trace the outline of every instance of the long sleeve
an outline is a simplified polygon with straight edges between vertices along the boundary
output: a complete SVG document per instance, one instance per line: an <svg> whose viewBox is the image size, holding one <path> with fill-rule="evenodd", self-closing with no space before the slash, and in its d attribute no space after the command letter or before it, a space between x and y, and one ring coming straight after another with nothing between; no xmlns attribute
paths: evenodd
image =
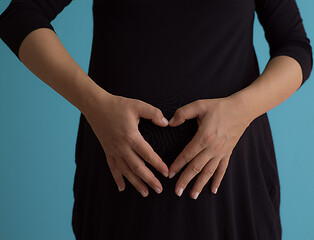
<svg viewBox="0 0 314 240"><path fill-rule="evenodd" d="M19 58L18 54L19 48L22 42L27 35L34 30L40 28L48 28L54 31L53 27L50 23L66 6L70 4L71 0L12 0L10 4L0 16L0 37L3 41L12 51L15 55Z"/></svg>
<svg viewBox="0 0 314 240"><path fill-rule="evenodd" d="M309 77L313 66L312 48L304 28L303 21L300 15L299 9L295 0L255 0L256 6L256 13L265 33L265 37L269 45L270 59L280 55L285 55L294 58L301 66L303 75L301 87Z"/></svg>

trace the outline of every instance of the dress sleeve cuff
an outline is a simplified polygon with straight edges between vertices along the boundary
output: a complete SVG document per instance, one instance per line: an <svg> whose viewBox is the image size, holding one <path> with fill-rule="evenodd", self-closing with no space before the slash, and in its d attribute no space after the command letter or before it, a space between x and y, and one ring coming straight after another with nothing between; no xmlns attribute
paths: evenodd
<svg viewBox="0 0 314 240"><path fill-rule="evenodd" d="M28 34L35 30L39 28L48 28L54 31L53 27L50 23L48 19L37 11L32 9L20 9L13 12L7 12L7 8L0 17L0 37L4 42L12 51L18 58L20 60L18 54L19 48L22 42ZM27 19L27 21L24 20Z"/></svg>
<svg viewBox="0 0 314 240"><path fill-rule="evenodd" d="M279 48L281 49L276 49L276 51L270 53L270 59L271 59L277 56L283 55L288 56L293 58L300 64L302 71L302 82L300 86L301 87L309 77L310 76L313 65L312 49L308 46L310 45L302 46L301 45L294 43L287 43L289 44L284 44Z"/></svg>

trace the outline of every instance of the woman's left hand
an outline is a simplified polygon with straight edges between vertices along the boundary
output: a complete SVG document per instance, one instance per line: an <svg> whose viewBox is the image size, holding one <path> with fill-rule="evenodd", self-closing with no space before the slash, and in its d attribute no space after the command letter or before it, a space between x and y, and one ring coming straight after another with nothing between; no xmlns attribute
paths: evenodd
<svg viewBox="0 0 314 240"><path fill-rule="evenodd" d="M169 126L175 127L181 124L187 119L197 118L198 130L192 140L185 147L168 169L170 178L184 167L184 165L188 164L177 181L175 192L179 197L190 181L198 174L198 177L189 195L195 200L209 179L214 175L211 187L211 192L216 193L226 171L232 151L245 130L249 125L253 119L245 112L245 108L234 98L230 97L225 98L207 99L200 99L178 108L169 122Z"/></svg>

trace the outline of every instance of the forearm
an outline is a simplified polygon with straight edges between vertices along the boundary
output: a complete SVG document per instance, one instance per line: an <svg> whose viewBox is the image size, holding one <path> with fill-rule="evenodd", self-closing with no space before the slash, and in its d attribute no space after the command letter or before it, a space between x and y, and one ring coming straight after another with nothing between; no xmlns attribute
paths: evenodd
<svg viewBox="0 0 314 240"><path fill-rule="evenodd" d="M280 104L290 97L299 87L301 85L302 75L301 67L295 59L287 56L279 56L270 60L261 75L247 87L229 96L236 104L242 106L239 108L244 111L245 116L252 120Z"/></svg>
<svg viewBox="0 0 314 240"><path fill-rule="evenodd" d="M64 47L55 33L51 29L45 28L40 28L31 32L23 41L19 49L19 57L25 66L41 80L50 86L72 104L79 109L82 113L86 113L92 106L96 104L98 98L110 93L108 93L97 85L83 70L73 59Z"/></svg>

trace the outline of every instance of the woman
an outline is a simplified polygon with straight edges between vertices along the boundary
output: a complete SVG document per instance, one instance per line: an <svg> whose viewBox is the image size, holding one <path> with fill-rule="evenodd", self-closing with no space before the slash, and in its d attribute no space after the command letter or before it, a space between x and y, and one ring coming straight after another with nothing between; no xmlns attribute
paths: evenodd
<svg viewBox="0 0 314 240"><path fill-rule="evenodd" d="M88 75L82 70L63 47L50 23L70 2L70 0L13 0L0 17L0 36L17 57L36 75L81 111L76 147L76 171L73 188L75 200L73 209L72 228L77 239L143 239L218 240L227 239L281 239L281 225L279 212L280 196L280 187L273 142L267 112L287 99L308 79L312 69L312 49L304 28L295 0L215 1L196 0L141 1L93 0L94 29L92 50ZM264 71L260 74L252 40L255 11L265 31L265 35L270 47L270 59Z"/></svg>

